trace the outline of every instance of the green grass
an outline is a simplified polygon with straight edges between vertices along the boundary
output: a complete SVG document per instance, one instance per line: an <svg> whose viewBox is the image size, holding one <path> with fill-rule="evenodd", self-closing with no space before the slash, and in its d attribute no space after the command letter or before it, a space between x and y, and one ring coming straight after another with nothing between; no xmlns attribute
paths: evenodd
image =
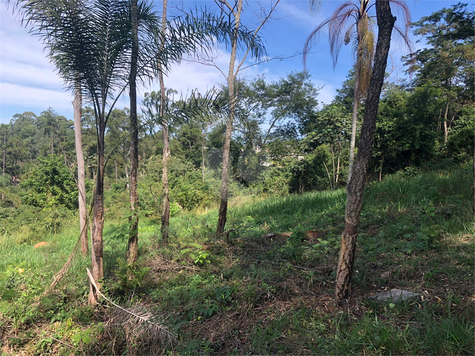
<svg viewBox="0 0 475 356"><path fill-rule="evenodd" d="M229 242L215 238L217 211L181 213L171 219L170 241L167 247L161 246L157 221L140 218L140 259L131 281L125 259L127 239L127 218L117 219L106 224L104 255L105 270L104 291L114 300L124 306L143 305L166 316L164 323L179 339L171 354L346 354L350 355L411 354L474 354L474 311L473 307L474 235L471 207L471 167L466 166L449 172L431 172L413 177L395 175L369 185L365 192L356 256L352 298L341 306L332 302L340 235L344 226L345 190L318 192L271 199L236 197L229 210L227 228L230 232ZM42 234L41 239L51 244L36 251L33 246L36 241L25 227L0 238L0 324L3 347L13 353L38 354L100 354L127 353L127 344L123 333L104 324L110 316L110 308L87 308L88 285L84 271L90 260L77 257L64 279L53 293L46 297L41 295L69 255L77 239L77 224L70 219L58 234ZM403 287L422 296L406 302L378 304L369 298L380 290ZM119 212L110 212L114 217L121 217Z"/></svg>

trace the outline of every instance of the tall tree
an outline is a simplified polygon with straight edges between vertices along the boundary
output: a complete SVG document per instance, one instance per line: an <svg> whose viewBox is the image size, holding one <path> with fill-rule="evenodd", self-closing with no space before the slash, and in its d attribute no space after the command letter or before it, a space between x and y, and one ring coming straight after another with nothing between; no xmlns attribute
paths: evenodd
<svg viewBox="0 0 475 356"><path fill-rule="evenodd" d="M330 52L333 59L334 68L338 60L339 52L343 43L347 45L354 40L354 48L356 60L355 67L355 82L353 104L353 114L350 147L350 154L348 174L348 180L351 179L353 168L357 126L358 108L360 102L366 95L369 85L371 71L374 55L374 42L375 38L374 29L374 18L370 15L370 11L374 4L373 0L355 0L355 2L351 1L347 1L340 5L334 12L329 19L324 21L314 29L306 41L304 48L304 64L311 46L322 29L328 25L329 31ZM410 23L410 14L408 9L403 0L391 0L389 1L399 6L403 11L405 28L401 29L397 26L394 27L408 44L408 31ZM313 7L319 1L313 0L308 0Z"/></svg>
<svg viewBox="0 0 475 356"><path fill-rule="evenodd" d="M413 24L415 28L414 34L424 36L429 46L419 50L412 54L413 61L409 62L408 72L415 74L414 83L418 86L429 85L441 88L442 92L439 98L444 101L444 106L439 115L439 123L443 132L443 143L447 144L449 134L451 127L460 115L462 108L467 105L473 105L475 92L475 69L473 65L475 58L475 45L474 34L475 12L468 9L468 5L460 3L448 8L444 8L426 17Z"/></svg>
<svg viewBox="0 0 475 356"><path fill-rule="evenodd" d="M237 53L239 42L243 40L240 36L241 18L244 0L238 0L230 1L224 0L214 0L224 15L229 18L229 23L232 23L234 27L230 36L230 42L231 52L227 77L227 82L229 99L229 110L224 141L223 152L220 203L219 214L216 234L218 238L222 236L225 230L225 226L227 217L228 193L229 167L229 157L236 103L236 90L235 85L237 76L242 69L243 64L250 52L255 57L259 57L263 48L260 44L259 32L268 20L275 9L280 0L277 0L272 3L271 7L254 31L249 39L245 41L244 54L240 62L236 66Z"/></svg>
<svg viewBox="0 0 475 356"><path fill-rule="evenodd" d="M337 301L341 301L349 296L351 288L351 278L353 270L358 225L359 225L366 176L373 146L380 95L384 79L392 32L396 19L392 14L388 0L376 0L377 23L379 29L373 68L371 75L359 145L353 175L347 186L347 198L345 214L345 228L342 234L339 260L338 264L335 295Z"/></svg>
<svg viewBox="0 0 475 356"><path fill-rule="evenodd" d="M45 2L37 0L18 0L17 5L22 12L22 17L32 28L32 32L39 35L44 41L50 57L65 81L72 88L77 82L79 76L93 105L96 125L97 141L97 157L96 182L93 201L92 256L92 274L98 285L103 276L103 242L104 208L105 133L110 113L127 83L127 79L123 76L130 64L129 54L130 24L128 3L122 1L100 0L81 1L71 0ZM92 305L97 301L96 291L91 287L89 300ZM152 62L142 68L142 75L153 69ZM115 91L119 93L111 102L109 101ZM148 54L148 58L156 56Z"/></svg>
<svg viewBox="0 0 475 356"><path fill-rule="evenodd" d="M78 197L79 215L80 229L81 251L83 256L87 255L88 249L87 216L86 190L85 185L85 171L83 150L82 137L82 127L81 123L82 113L82 88L80 79L77 79L75 83L74 92L73 109L74 107L74 120L75 142L75 146L77 165L77 173Z"/></svg>
<svg viewBox="0 0 475 356"><path fill-rule="evenodd" d="M331 161L331 165L329 168L324 160L323 162L330 184L330 189L336 189L338 186L341 174L342 153L345 148L346 150L346 143L348 139L349 124L350 120L344 106L342 105L333 103L324 107L320 112L318 112L315 124L315 130L307 136L307 140L313 138L320 145L327 145L330 155Z"/></svg>
<svg viewBox="0 0 475 356"><path fill-rule="evenodd" d="M9 130L9 125L5 124L0 124L0 137L2 144L1 143L2 149L2 175L5 175L6 169L6 163L7 143L7 134Z"/></svg>
<svg viewBox="0 0 475 356"><path fill-rule="evenodd" d="M168 176L168 164L170 152L168 129L168 123L165 117L165 108L167 100L163 73L163 69L160 65L159 70L160 96L160 109L159 113L162 130L164 148L163 146L163 162L162 175L163 197L162 209L161 228L162 241L165 245L168 243L169 229L170 207ZM161 51L165 43L165 36L167 28L167 0L163 0L161 31Z"/></svg>
<svg viewBox="0 0 475 356"><path fill-rule="evenodd" d="M129 237L127 249L127 262L132 265L135 265L138 253L138 226L139 222L138 211L138 205L139 201L137 189L139 156L138 149L138 129L137 106L137 72L139 47L138 24L138 7L137 0L130 0L131 44L131 54L130 63L129 86L130 112L130 182L129 186L130 196L131 215L129 219Z"/></svg>
<svg viewBox="0 0 475 356"><path fill-rule="evenodd" d="M222 17L217 17L204 11L201 16L191 13L182 19L178 18L174 22L169 24L167 20L167 13L168 1L164 0L163 4L161 28L159 36L159 52L166 52L166 47L172 45L178 45L182 44L183 49L182 53L209 49L211 45L215 40L224 41L230 33L229 24L224 21ZM170 155L168 119L171 116L166 111L170 109L169 105L170 101L165 90L164 74L167 69L164 62L158 62L158 75L160 86L160 92L159 119L162 130L164 146L163 151L163 169L162 174L163 196L161 226L162 242L167 245L169 228L170 206L168 176L168 163ZM172 33L176 29L178 29L175 34Z"/></svg>
<svg viewBox="0 0 475 356"><path fill-rule="evenodd" d="M305 71L288 74L286 78L282 78L278 81L268 84L259 79L252 83L253 90L259 91L263 89L264 91L260 96L261 101L263 99L265 109L270 111L270 122L268 122L269 128L264 139L264 144L272 135L272 129L285 119L286 124L292 123L297 125L301 134L304 135L312 131L315 121L318 104L317 98L320 88L314 85L308 72Z"/></svg>

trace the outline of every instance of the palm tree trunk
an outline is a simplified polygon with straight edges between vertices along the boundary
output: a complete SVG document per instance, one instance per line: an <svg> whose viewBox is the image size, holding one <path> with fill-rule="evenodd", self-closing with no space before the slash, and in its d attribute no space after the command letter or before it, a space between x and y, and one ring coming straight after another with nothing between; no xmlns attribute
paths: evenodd
<svg viewBox="0 0 475 356"><path fill-rule="evenodd" d="M100 285L99 281L103 278L103 239L104 217L104 170L105 166L104 143L104 135L105 129L103 123L104 119L99 120L102 121L99 125L97 154L98 156L97 160L96 183L93 201L93 216L92 239L92 251L91 255L92 263L92 275L99 289ZM98 295L95 289L91 287L89 297L89 303L92 305L96 304L98 300Z"/></svg>
<svg viewBox="0 0 475 356"><path fill-rule="evenodd" d="M168 136L168 126L166 122L162 122L162 127L164 143L163 154L163 170L162 175L163 197L162 211L161 224L161 229L162 241L164 245L168 245L169 230L170 208L169 190L168 175L168 165L170 153L169 143Z"/></svg>
<svg viewBox="0 0 475 356"><path fill-rule="evenodd" d="M338 264L335 295L336 301L341 301L349 296L351 292L351 278L353 269L357 235L357 229L359 225L363 194L367 171L374 141L379 100L383 84L392 31L396 18L392 15L388 0L376 0L377 19L379 30L374 62L366 104L363 123L357 156L352 177L347 186L347 198L345 216L345 228L342 234L339 260Z"/></svg>
<svg viewBox="0 0 475 356"><path fill-rule="evenodd" d="M350 180L352 175L354 162L355 146L356 142L357 120L358 115L359 97L359 79L358 68L355 73L355 80L354 95L353 108L352 125L350 145L350 155L349 159L348 178L348 183Z"/></svg>
<svg viewBox="0 0 475 356"><path fill-rule="evenodd" d="M202 144L201 148L202 160L202 182L206 181L205 180L205 144L206 136L208 128L208 123L207 123L204 130L202 134Z"/></svg>
<svg viewBox="0 0 475 356"><path fill-rule="evenodd" d="M169 143L168 124L165 117L166 94L162 66L159 62L159 71L160 93L161 93L160 100L160 117L161 121L164 145L163 150L163 170L162 175L163 197L161 227L162 242L165 246L168 244L169 230L170 208L168 174L168 165L170 153ZM161 49L164 49L167 17L167 0L163 0L162 21L161 27L162 35Z"/></svg>
<svg viewBox="0 0 475 356"><path fill-rule="evenodd" d="M138 202L139 202L137 189L138 171L138 131L137 108L137 93L136 86L137 68L138 52L139 48L138 39L138 11L137 0L131 0L131 16L132 34L131 65L129 83L130 115L130 163L131 167L130 174L130 184L129 188L130 193L131 215L129 219L129 237L127 249L127 263L133 265L136 263L138 252L138 226L139 222L138 211Z"/></svg>
<svg viewBox="0 0 475 356"><path fill-rule="evenodd" d="M235 112L236 96L234 87L236 74L234 73L237 50L237 38L243 4L243 0L239 0L237 8L234 14L234 27L233 36L231 42L231 52L228 76L228 87L230 108L226 128L223 150L222 171L221 189L219 215L216 234L217 238L221 237L225 230L225 226L227 218L228 190L229 168L230 145Z"/></svg>
<svg viewBox="0 0 475 356"><path fill-rule="evenodd" d="M219 215L217 229L217 238L221 237L225 230L225 226L227 218L228 191L229 169L230 144L231 138L234 115L234 106L232 103L234 100L234 94L230 94L229 99L231 102L231 106L226 128L224 144L223 150L222 171L221 191L220 198L220 202ZM235 89L232 84L229 88L230 91Z"/></svg>
<svg viewBox="0 0 475 356"><path fill-rule="evenodd" d="M82 142L81 122L82 112L82 102L81 83L78 79L75 84L75 94L73 103L74 111L75 146L78 170L78 197L79 213L80 229L81 251L84 257L88 251L87 220L87 207L86 200L85 177L85 172L83 151Z"/></svg>

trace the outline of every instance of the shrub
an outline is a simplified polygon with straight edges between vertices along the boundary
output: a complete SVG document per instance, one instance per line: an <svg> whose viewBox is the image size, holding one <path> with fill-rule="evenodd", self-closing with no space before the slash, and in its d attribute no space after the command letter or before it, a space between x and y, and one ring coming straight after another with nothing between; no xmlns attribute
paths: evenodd
<svg viewBox="0 0 475 356"><path fill-rule="evenodd" d="M69 209L76 209L78 202L78 191L73 177L60 157L54 155L50 155L46 157L38 159L39 165L28 173L27 178L21 182L21 186L25 191L22 196L22 200L26 204L41 208L63 206Z"/></svg>

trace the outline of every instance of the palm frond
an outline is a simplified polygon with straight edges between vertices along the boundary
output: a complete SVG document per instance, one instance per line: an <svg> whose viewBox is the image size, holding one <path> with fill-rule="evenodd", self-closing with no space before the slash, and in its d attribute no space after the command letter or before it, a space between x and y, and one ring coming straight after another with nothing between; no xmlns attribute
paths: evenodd
<svg viewBox="0 0 475 356"><path fill-rule="evenodd" d="M358 78L359 82L358 89L358 93L355 93L355 97L358 99L361 97L365 96L368 89L371 75L371 71L373 63L375 47L375 33L371 30L367 29L361 34L362 36L358 42L356 69L358 72Z"/></svg>
<svg viewBox="0 0 475 356"><path fill-rule="evenodd" d="M215 14L206 10L206 8L200 9L196 8L180 19L188 23L192 23L203 35L209 42L209 44L213 44L215 41L223 43L228 47L236 29L235 22L227 16ZM250 52L253 58L259 58L266 55L265 47L261 37L256 33L248 28L242 23L240 23L237 32L238 48L242 50L250 49Z"/></svg>
<svg viewBox="0 0 475 356"><path fill-rule="evenodd" d="M356 22L355 11L357 9L353 3L348 1L338 6L329 19L324 21L315 28L308 37L304 45L303 54L303 60L305 66L309 50L318 38L318 36L324 26L328 25L330 46L330 50L334 65L335 67L338 60L339 51L343 43L347 43L348 33L351 33Z"/></svg>
<svg viewBox="0 0 475 356"><path fill-rule="evenodd" d="M112 301L99 290L89 269L86 269L90 281L98 294L104 298L108 303L115 307L108 324L115 327L122 329L124 333L129 352L134 355L136 352L151 354L162 354L168 348L173 346L177 341L176 336L171 333L167 328L163 326L163 317L158 313L153 313L149 306L140 305L130 308L124 308Z"/></svg>

